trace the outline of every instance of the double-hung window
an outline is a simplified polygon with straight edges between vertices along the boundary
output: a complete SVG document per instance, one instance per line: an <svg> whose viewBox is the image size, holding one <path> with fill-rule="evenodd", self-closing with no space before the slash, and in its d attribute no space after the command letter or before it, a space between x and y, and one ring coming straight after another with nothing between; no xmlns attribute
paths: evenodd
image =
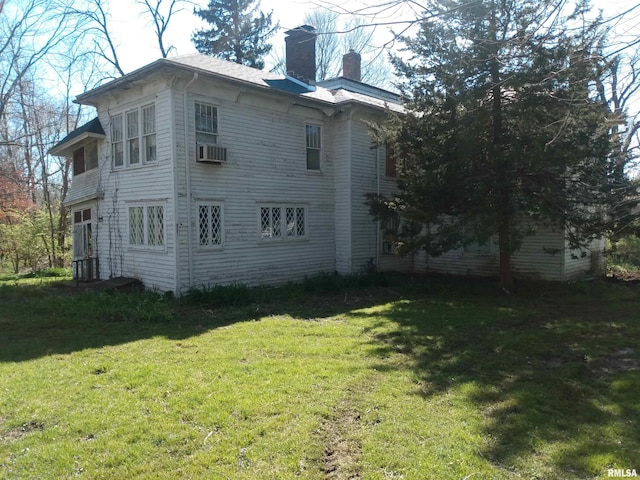
<svg viewBox="0 0 640 480"><path fill-rule="evenodd" d="M265 240L272 240L277 239L286 240L290 240L306 238L307 232L306 216L307 207L302 205L264 205L259 207L259 215L260 239Z"/></svg>
<svg viewBox="0 0 640 480"><path fill-rule="evenodd" d="M306 124L306 162L307 170L314 170L319 171L321 163L321 126Z"/></svg>
<svg viewBox="0 0 640 480"><path fill-rule="evenodd" d="M223 208L221 203L203 203L198 206L198 230L199 244L202 248L221 246L223 243Z"/></svg>
<svg viewBox="0 0 640 480"><path fill-rule="evenodd" d="M150 105L142 108L143 143L144 159L145 163L155 162L157 159L155 113L155 105Z"/></svg>
<svg viewBox="0 0 640 480"><path fill-rule="evenodd" d="M195 122L196 142L198 145L203 144L216 144L217 142L218 129L217 108L211 105L202 103L195 103Z"/></svg>
<svg viewBox="0 0 640 480"><path fill-rule="evenodd" d="M127 130L127 139L128 161L130 165L135 165L140 163L140 142L139 135L138 110L127 112L126 116Z"/></svg>
<svg viewBox="0 0 640 480"><path fill-rule="evenodd" d="M157 151L155 109L155 105L151 104L128 111L123 114L114 115L111 119L111 135L113 166L118 168L156 162L157 158Z"/></svg>
<svg viewBox="0 0 640 480"><path fill-rule="evenodd" d="M156 248L165 247L165 211L163 205L136 205L128 207L129 221L129 246Z"/></svg>
<svg viewBox="0 0 640 480"><path fill-rule="evenodd" d="M123 134L123 115L119 114L111 118L111 131L112 153L113 163L114 167L124 167L124 157Z"/></svg>

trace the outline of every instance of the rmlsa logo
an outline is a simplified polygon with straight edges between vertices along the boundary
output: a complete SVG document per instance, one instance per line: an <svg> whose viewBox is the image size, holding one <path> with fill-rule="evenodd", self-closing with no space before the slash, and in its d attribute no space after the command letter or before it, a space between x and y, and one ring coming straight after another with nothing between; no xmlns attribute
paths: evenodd
<svg viewBox="0 0 640 480"><path fill-rule="evenodd" d="M608 477L626 478L637 477L637 473L635 469L608 469Z"/></svg>

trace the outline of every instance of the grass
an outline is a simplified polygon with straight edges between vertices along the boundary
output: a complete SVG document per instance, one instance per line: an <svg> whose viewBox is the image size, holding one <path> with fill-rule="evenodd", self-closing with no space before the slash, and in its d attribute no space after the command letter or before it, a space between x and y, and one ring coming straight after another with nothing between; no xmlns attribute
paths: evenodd
<svg viewBox="0 0 640 480"><path fill-rule="evenodd" d="M433 278L360 277L347 279L323 277L277 289L211 288L177 299L150 293L71 292L44 279L0 280L0 478L179 478L286 479L291 478L434 479L607 478L607 468L640 468L639 287L594 282L565 286L540 284L525 286L514 296L499 295L492 284Z"/></svg>

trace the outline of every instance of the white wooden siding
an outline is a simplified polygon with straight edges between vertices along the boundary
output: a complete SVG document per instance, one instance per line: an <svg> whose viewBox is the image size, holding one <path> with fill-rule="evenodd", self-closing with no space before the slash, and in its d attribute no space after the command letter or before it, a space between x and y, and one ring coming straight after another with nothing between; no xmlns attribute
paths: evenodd
<svg viewBox="0 0 640 480"><path fill-rule="evenodd" d="M361 273L366 271L370 262L375 262L377 258L378 244L377 223L369 213L369 208L365 203L367 193L373 193L377 192L376 157L376 150L369 135L368 127L363 121L363 115L356 112L352 120L351 180L352 250L352 272Z"/></svg>
<svg viewBox="0 0 640 480"><path fill-rule="evenodd" d="M335 237L335 255L336 271L341 274L351 274L351 203L351 165L350 118L348 113L341 113L335 120L333 131L331 148L334 161L334 179L335 191L334 200L335 204L334 213Z"/></svg>
<svg viewBox="0 0 640 480"><path fill-rule="evenodd" d="M105 192L104 197L99 203L99 226L98 241L100 248L100 266L102 278L125 276L141 279L147 287L162 290L175 290L174 272L175 218L173 195L173 148L171 130L172 115L170 93L162 81L145 86L142 97L139 89L112 100L110 104L99 105L99 118L107 134L102 148L104 154L101 158L100 180ZM116 170L111 169L110 140L110 116L134 107L146 105L155 101L156 114L157 163ZM131 248L128 243L128 208L135 202L152 202L164 205L165 248L161 250L148 250L141 248Z"/></svg>
<svg viewBox="0 0 640 480"><path fill-rule="evenodd" d="M204 79L194 83L187 94L187 158L183 157L179 148L177 171L182 172L186 161L190 172L191 197L182 202L190 217L181 217L181 223L190 224L192 243L197 243L198 218L196 204L207 200L224 202L224 245L220 249L206 250L193 247L192 287L241 282L248 284L281 283L321 272L335 271L334 184L334 164L331 152L331 126L326 117L317 110L275 101ZM264 203L275 203L306 206L307 236L303 239L264 242L260 238L257 217L258 208ZM211 103L218 108L218 144L227 148L227 163L220 165L195 163L194 105L196 101ZM305 126L308 122L322 126L322 149L321 172L306 170ZM188 273L189 259L181 255L182 287L191 283ZM181 124L176 130L177 139L184 138L184 128ZM179 172L179 191L183 182Z"/></svg>

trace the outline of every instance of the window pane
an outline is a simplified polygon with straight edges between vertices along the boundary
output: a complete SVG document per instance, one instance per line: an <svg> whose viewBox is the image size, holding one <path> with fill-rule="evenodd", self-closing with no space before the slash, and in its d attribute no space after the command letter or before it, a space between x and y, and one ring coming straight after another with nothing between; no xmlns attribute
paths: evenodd
<svg viewBox="0 0 640 480"><path fill-rule="evenodd" d="M210 244L209 233L209 206L199 206L199 244L202 246L206 246Z"/></svg>
<svg viewBox="0 0 640 480"><path fill-rule="evenodd" d="M320 141L320 126L308 125L306 127L306 144L307 148L320 149L321 146Z"/></svg>
<svg viewBox="0 0 640 480"><path fill-rule="evenodd" d="M287 235L288 237L295 236L296 227L295 220L295 209L287 206L286 211L286 221Z"/></svg>
<svg viewBox="0 0 640 480"><path fill-rule="evenodd" d="M113 146L113 150L114 166L119 167L124 165L124 156L123 143L121 140L120 142L114 143Z"/></svg>
<svg viewBox="0 0 640 480"><path fill-rule="evenodd" d="M216 245L222 244L222 223L221 206L211 206L210 221L211 244Z"/></svg>
<svg viewBox="0 0 640 480"><path fill-rule="evenodd" d="M282 223L281 214L281 207L272 207L272 229L273 237L281 237L281 221Z"/></svg>
<svg viewBox="0 0 640 480"><path fill-rule="evenodd" d="M138 136L138 111L127 112L127 138L130 139Z"/></svg>
<svg viewBox="0 0 640 480"><path fill-rule="evenodd" d="M143 134L147 135L148 134L154 134L156 129L155 124L155 105L149 105L151 106L144 107L142 111L143 113Z"/></svg>
<svg viewBox="0 0 640 480"><path fill-rule="evenodd" d="M261 235L262 238L272 238L271 225L270 212L270 208L262 207L260 210Z"/></svg>
<svg viewBox="0 0 640 480"><path fill-rule="evenodd" d="M73 176L78 175L85 172L85 152L83 147L73 151Z"/></svg>
<svg viewBox="0 0 640 480"><path fill-rule="evenodd" d="M391 146L387 145L385 151L386 149L385 156L385 175L388 177L396 177L397 175L396 161L395 156L393 150Z"/></svg>
<svg viewBox="0 0 640 480"><path fill-rule="evenodd" d="M304 236L305 234L305 209L303 208L296 208L296 236Z"/></svg>
<svg viewBox="0 0 640 480"><path fill-rule="evenodd" d="M144 245L144 212L143 207L129 207L129 243L132 245Z"/></svg>
<svg viewBox="0 0 640 480"><path fill-rule="evenodd" d="M217 109L210 105L195 103L195 128L197 132L212 133L217 133Z"/></svg>
<svg viewBox="0 0 640 480"><path fill-rule="evenodd" d="M137 138L128 140L128 144L129 164L138 164L140 161L139 142Z"/></svg>
<svg viewBox="0 0 640 480"><path fill-rule="evenodd" d="M93 142L85 147L85 155L86 157L85 162L85 166L86 170L94 169L98 167L98 156L97 143Z"/></svg>
<svg viewBox="0 0 640 480"><path fill-rule="evenodd" d="M164 245L164 210L163 206L147 206L148 221L148 245L153 246L160 246Z"/></svg>
<svg viewBox="0 0 640 480"><path fill-rule="evenodd" d="M145 159L146 162L153 162L157 160L156 136L155 134L151 134L144 137Z"/></svg>
<svg viewBox="0 0 640 480"><path fill-rule="evenodd" d="M111 133L112 139L111 137L112 142L117 142L123 140L123 119L122 115L117 115L112 118L111 123Z"/></svg>
<svg viewBox="0 0 640 480"><path fill-rule="evenodd" d="M117 115L112 118L111 123L112 154L114 167L120 167L124 165L123 133L123 115Z"/></svg>
<svg viewBox="0 0 640 480"><path fill-rule="evenodd" d="M307 170L320 170L320 150L318 150L307 148Z"/></svg>

